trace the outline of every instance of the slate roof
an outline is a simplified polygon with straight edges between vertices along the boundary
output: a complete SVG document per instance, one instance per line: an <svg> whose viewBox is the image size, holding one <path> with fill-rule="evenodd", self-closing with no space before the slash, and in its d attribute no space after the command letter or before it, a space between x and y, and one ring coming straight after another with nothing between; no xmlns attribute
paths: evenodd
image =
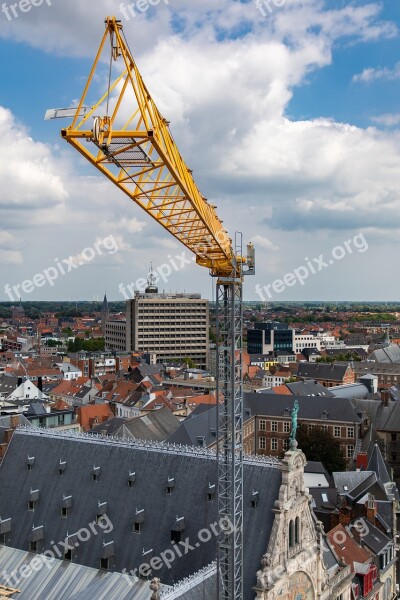
<svg viewBox="0 0 400 600"><path fill-rule="evenodd" d="M167 440L170 443L187 445L199 447L206 447L216 442L217 418L217 408L213 406L210 410L201 412L183 421L180 426Z"/></svg>
<svg viewBox="0 0 400 600"><path fill-rule="evenodd" d="M338 382L342 382L348 367L348 364L341 364L335 363L331 364L323 363L319 363L299 362L297 373L299 377Z"/></svg>
<svg viewBox="0 0 400 600"><path fill-rule="evenodd" d="M381 453L379 446L375 443L371 454L369 458L367 469L375 472L378 478L384 485L389 483L389 484L393 483L388 471L388 470Z"/></svg>
<svg viewBox="0 0 400 600"><path fill-rule="evenodd" d="M180 427L180 422L178 418L174 416L168 408L163 408L151 412L145 415L128 419L120 418L115 418L98 425L91 430L91 433L100 434L105 430L107 435L112 435L126 439L133 439L153 441L164 441Z"/></svg>
<svg viewBox="0 0 400 600"><path fill-rule="evenodd" d="M10 374L6 373L0 376L0 395L6 394L6 396L9 396L18 386L18 378Z"/></svg>
<svg viewBox="0 0 400 600"><path fill-rule="evenodd" d="M335 386L331 388L332 395L336 397L343 397L352 399L353 398L365 398L369 394L369 390L364 384L360 383L352 383L350 384L346 384L338 386Z"/></svg>
<svg viewBox="0 0 400 600"><path fill-rule="evenodd" d="M382 363L400 363L400 346L397 344L380 349L374 350L369 357L369 361L370 360Z"/></svg>
<svg viewBox="0 0 400 600"><path fill-rule="evenodd" d="M391 541L382 531L373 525L368 521L368 529L365 534L362 538L362 543L366 545L373 553L377 554L383 550Z"/></svg>
<svg viewBox="0 0 400 600"><path fill-rule="evenodd" d="M326 388L318 382L314 380L308 380L291 383L287 383L286 385L292 393L293 395L308 396L333 396L334 394L330 390Z"/></svg>
<svg viewBox="0 0 400 600"><path fill-rule="evenodd" d="M369 414L374 427L376 431L399 432L400 430L400 403L395 401L390 401L386 407L384 402L380 402L372 399L353 399L353 405L360 411L367 411Z"/></svg>
<svg viewBox="0 0 400 600"><path fill-rule="evenodd" d="M12 518L10 546L27 549L33 526L44 525L44 545L48 548L51 540L65 540L67 533L74 534L94 522L100 504L106 503L106 513L113 531L91 536L90 540L74 550L73 561L83 565L97 568L103 549L103 542L115 542L115 570L138 568L144 562L143 551L153 550L154 557L171 547L171 531L178 517L184 517L184 537L194 542L198 537L199 531L217 521L217 501L208 499L209 484L217 484L217 467L215 455L208 450L184 449L149 443L115 441L99 437L28 428L16 430L0 468L0 514L3 519ZM256 573L270 537L274 516L273 509L281 483L281 473L278 461L246 458L244 465L244 600L253 600L254 594L251 589L256 582ZM172 585L209 564L216 554L216 539L213 535L211 540L175 561L170 569L164 567L156 573L166 585ZM133 533L133 523L136 512L144 509L144 521L140 535ZM63 495L72 497L72 506L66 519L60 516ZM31 490L39 490L39 500L34 511L27 510ZM256 508L251 507L251 491L259 491L259 501ZM174 478L174 485L171 495L165 494L168 478ZM63 475L58 474L60 461L67 461ZM93 467L100 467L100 473L97 481L93 479ZM135 480L133 486L128 486L128 477L135 472ZM27 468L27 457L35 458L31 469Z"/></svg>
<svg viewBox="0 0 400 600"><path fill-rule="evenodd" d="M142 580L135 582L131 587L123 575L116 573L109 573L60 560L48 560L40 569L32 570L28 577L20 577L17 588L21 591L17 595L19 600L150 600L149 582ZM9 585L4 577L4 574L18 573L22 566L29 566L32 560L38 559L36 554L0 545L0 584Z"/></svg>
<svg viewBox="0 0 400 600"><path fill-rule="evenodd" d="M343 398L327 397L321 396L317 398L306 396L291 396L274 394L258 393L244 393L244 400L245 414L247 411L248 416L262 415L269 416L286 416L290 417L295 400L299 401L299 419L316 420L323 418L324 411L326 416L324 422L336 421L339 422L357 423L361 422L361 418L356 412L350 400Z"/></svg>

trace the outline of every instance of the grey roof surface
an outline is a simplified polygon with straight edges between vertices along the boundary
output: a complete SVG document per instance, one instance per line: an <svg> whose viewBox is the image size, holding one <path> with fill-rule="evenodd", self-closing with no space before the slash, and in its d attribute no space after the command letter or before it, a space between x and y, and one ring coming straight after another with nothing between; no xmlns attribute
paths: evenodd
<svg viewBox="0 0 400 600"><path fill-rule="evenodd" d="M17 414L19 415L14 415L0 416L0 427L5 427L3 428L10 429L12 426L12 422L16 420L17 426L31 426L31 424L29 420L22 414Z"/></svg>
<svg viewBox="0 0 400 600"><path fill-rule="evenodd" d="M199 447L208 446L216 441L217 417L217 410L215 405L209 409L211 410L201 412L184 420L177 429L167 440L169 443L195 446Z"/></svg>
<svg viewBox="0 0 400 600"><path fill-rule="evenodd" d="M180 426L180 421L168 408L165 407L151 412L149 414L131 419L125 420L121 428L117 433L117 437L154 441L164 441L176 431Z"/></svg>
<svg viewBox="0 0 400 600"><path fill-rule="evenodd" d="M379 446L375 443L371 454L369 460L367 467L368 471L374 471L379 479L383 484L392 483L392 480L390 476L386 465L381 452Z"/></svg>
<svg viewBox="0 0 400 600"><path fill-rule="evenodd" d="M336 397L343 397L352 399L355 398L365 398L369 394L369 390L364 384L360 383L354 383L350 384L346 384L338 386L331 387L332 394Z"/></svg>
<svg viewBox="0 0 400 600"><path fill-rule="evenodd" d="M31 574L27 577L19 577L15 587L21 591L17 596L19 600L150 600L149 582L141 580L134 583L131 587L128 581L120 574L107 572L78 565L68 561L54 560L49 559L40 569L36 570L31 569ZM21 550L0 545L0 583L6 586L10 585L4 576L13 572L19 573L21 568L29 566L32 560L38 560L38 555Z"/></svg>
<svg viewBox="0 0 400 600"><path fill-rule="evenodd" d="M348 365L335 363L331 364L323 363L318 363L300 362L298 365L297 375L301 377L314 379L318 379L330 381L342 381L346 373Z"/></svg>
<svg viewBox="0 0 400 600"><path fill-rule="evenodd" d="M317 420L322 418L323 413L325 412L324 422L332 421L353 423L359 423L361 419L354 409L351 401L346 398L339 398L324 396L317 397L293 396L274 394L274 395L262 393L244 393L244 400L245 411L250 411L250 416L258 415L273 416L285 416L285 410L288 408L289 412L286 416L290 417L291 411L296 400L299 402L299 419Z"/></svg>
<svg viewBox="0 0 400 600"><path fill-rule="evenodd" d="M189 448L181 449L160 444L118 441L100 437L28 428L16 430L0 468L0 514L3 519L11 518L12 522L9 545L27 550L33 526L44 526L44 546L48 548L52 540L65 540L66 536L80 531L94 521L100 504L106 503L106 514L112 527L91 536L89 541L74 549L73 562L97 568L105 542L115 542L115 571L136 569L144 562L143 551L153 550L153 556L159 556L164 551L171 548L171 531L178 517L184 517L184 537L193 542L198 539L198 532L217 521L217 501L208 499L209 484L217 484L217 465L215 456L211 451ZM252 586L256 584L256 571L269 540L274 518L273 508L281 483L281 473L278 461L246 458L244 466L244 576L245 600L253 600ZM171 569L164 567L156 573L166 585L172 585L209 564L216 556L216 536L210 540L174 562ZM133 523L136 512L144 509L144 521L140 535L133 533ZM61 518L63 496L72 496L72 506L67 518ZM34 511L28 511L28 501L32 490L39 490L39 500ZM251 508L251 492L259 491L259 502L256 508ZM165 494L168 478L174 478L174 487L171 495ZM93 467L101 467L98 481L93 479ZM129 475L134 472L136 478L132 487L128 486ZM67 461L62 475L58 474L60 461ZM27 456L34 457L32 469L27 468Z"/></svg>
<svg viewBox="0 0 400 600"><path fill-rule="evenodd" d="M382 551L391 541L382 531L373 525L368 521L368 530L362 538L362 543L364 544L371 550L376 554Z"/></svg>
<svg viewBox="0 0 400 600"><path fill-rule="evenodd" d="M49 414L46 410L43 404L44 403L36 402L31 402L28 409L25 414L27 417L30 416L41 416Z"/></svg>
<svg viewBox="0 0 400 600"><path fill-rule="evenodd" d="M366 471L350 471L346 472L334 472L332 474L335 486L337 489L339 494L346 495L372 475L373 473ZM347 487L347 490L344 488Z"/></svg>
<svg viewBox="0 0 400 600"><path fill-rule="evenodd" d="M115 417L101 423L90 429L88 433L96 435L101 434L105 431L108 436L116 435L119 430L120 430L126 419L121 417Z"/></svg>
<svg viewBox="0 0 400 600"><path fill-rule="evenodd" d="M400 385L398 384L396 385L391 387L390 390L391 399L395 401L400 401Z"/></svg>
<svg viewBox="0 0 400 600"><path fill-rule="evenodd" d="M0 394L5 394L10 395L13 391L17 389L18 385L18 378L13 375L6 373L5 373L0 376Z"/></svg>
<svg viewBox="0 0 400 600"><path fill-rule="evenodd" d="M287 388L291 391L293 395L308 396L332 396L334 395L331 390L328 389L318 382L314 380L309 380L305 381L301 381L292 383L286 383Z"/></svg>
<svg viewBox="0 0 400 600"><path fill-rule="evenodd" d="M369 357L369 360L371 360L382 363L400 363L400 347L398 344L394 344L385 348L374 350Z"/></svg>
<svg viewBox="0 0 400 600"><path fill-rule="evenodd" d="M353 405L359 410L368 412L374 427L375 431L385 431L398 433L400 430L400 403L395 401L389 401L386 407L384 402L380 402L372 399L353 399Z"/></svg>

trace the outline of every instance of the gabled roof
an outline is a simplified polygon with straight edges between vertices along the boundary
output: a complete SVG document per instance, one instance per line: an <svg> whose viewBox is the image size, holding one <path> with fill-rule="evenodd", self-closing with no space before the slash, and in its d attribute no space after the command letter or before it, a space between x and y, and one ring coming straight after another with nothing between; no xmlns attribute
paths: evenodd
<svg viewBox="0 0 400 600"><path fill-rule="evenodd" d="M174 444L180 444L189 445L197 447L206 447L214 443L217 439L216 435L217 431L217 416L216 407L214 407L205 412L202 412L183 421L178 429L168 438L167 442Z"/></svg>
<svg viewBox="0 0 400 600"><path fill-rule="evenodd" d="M391 478L379 447L378 444L375 443L371 454L368 463L367 470L375 472L379 481L384 485L392 482Z"/></svg>
<svg viewBox="0 0 400 600"><path fill-rule="evenodd" d="M301 377L327 381L342 382L348 368L348 364L341 364L335 363L331 364L321 363L300 362L298 365L297 375Z"/></svg>
<svg viewBox="0 0 400 600"><path fill-rule="evenodd" d="M326 388L317 381L313 380L308 380L304 381L300 381L286 384L289 389L293 395L308 396L333 396L334 394L327 388Z"/></svg>
<svg viewBox="0 0 400 600"><path fill-rule="evenodd" d="M335 421L340 422L347 422L352 424L361 422L361 418L356 412L350 400L343 398L338 398L326 396L314 397L306 396L292 396L264 393L244 393L244 407L246 411L250 411L249 416L261 415L282 417L286 416L290 418L293 407L296 400L299 402L299 419L318 420L323 418L325 422Z"/></svg>
<svg viewBox="0 0 400 600"><path fill-rule="evenodd" d="M329 543L333 548L336 555L339 560L343 559L346 564L350 566L353 573L358 571L356 563L358 563L362 565L371 563L371 556L366 550L358 545L343 526L340 524L327 533Z"/></svg>
<svg viewBox="0 0 400 600"><path fill-rule="evenodd" d="M177 517L184 517L185 528L182 538L197 539L198 533L217 521L217 500L208 499L209 486L217 483L217 464L214 453L206 450L182 449L151 443L118 441L100 437L56 432L32 428L16 430L0 468L0 489L7 489L7 494L0 494L0 513L3 519L12 518L11 545L21 549L28 547L33 523L37 526L43 525L45 546L49 548L50 540L64 540L67 535L80 531L95 520L99 503L106 504L106 512L113 529L91 538L74 549L74 563L97 568L103 551L103 543L113 541L116 571L135 569L144 562L143 551L153 550L153 556L158 556L171 545L171 532ZM244 459L244 600L254 600L253 587L256 583L256 571L270 537L275 516L273 509L279 494L281 475L278 461L248 458ZM156 574L167 585L177 582L207 566L216 556L216 535L209 540L174 562L169 570L165 565ZM132 530L136 510L144 510L144 522L140 535L133 535ZM72 506L67 519L59 518L63 495L72 495ZM39 491L39 500L34 512L26 510L32 487ZM259 491L259 500L256 509L251 506L252 491ZM172 493L166 495L166 487L171 478L175 481ZM26 469L27 456L34 457L34 463L31 470ZM61 478L58 472L60 460L67 461ZM100 467L97 480L93 479L93 467ZM134 473L134 483L129 487L127 479Z"/></svg>

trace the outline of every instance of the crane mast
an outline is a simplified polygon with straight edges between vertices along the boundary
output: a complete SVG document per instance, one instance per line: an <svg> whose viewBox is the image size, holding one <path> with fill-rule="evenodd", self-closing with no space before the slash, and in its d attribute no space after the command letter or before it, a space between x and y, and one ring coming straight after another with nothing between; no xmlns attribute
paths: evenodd
<svg viewBox="0 0 400 600"><path fill-rule="evenodd" d="M169 124L159 111L143 81L124 35L122 25L115 17L106 17L105 32L79 104L70 115L73 119L71 125L61 131L61 136L171 234L195 254L197 264L208 268L216 281L217 355L217 430L218 510L220 523L225 523L218 540L218 600L243 600L243 452L242 437L243 415L242 364L243 333L243 276L254 274L254 249L250 243L247 250L247 258L243 258L241 234L237 234L233 244L214 208L200 192L169 131ZM104 56L107 51L106 40L110 40L108 82L103 95L95 103L89 102L95 82L104 78ZM64 117L68 110L54 112Z"/></svg>

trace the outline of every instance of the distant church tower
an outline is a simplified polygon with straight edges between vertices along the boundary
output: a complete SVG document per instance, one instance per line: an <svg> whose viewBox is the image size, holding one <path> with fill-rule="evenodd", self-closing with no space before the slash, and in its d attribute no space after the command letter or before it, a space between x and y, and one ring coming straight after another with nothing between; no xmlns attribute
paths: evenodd
<svg viewBox="0 0 400 600"><path fill-rule="evenodd" d="M101 314L101 327L103 335L105 335L105 331L106 321L108 320L109 316L109 310L107 298L105 293L104 297Z"/></svg>

